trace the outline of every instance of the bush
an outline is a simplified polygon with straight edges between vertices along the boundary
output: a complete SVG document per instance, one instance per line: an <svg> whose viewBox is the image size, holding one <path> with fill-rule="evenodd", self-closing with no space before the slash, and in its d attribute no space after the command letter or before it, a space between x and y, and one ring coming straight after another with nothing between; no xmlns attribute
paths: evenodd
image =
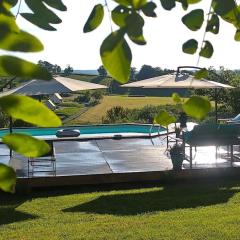
<svg viewBox="0 0 240 240"><path fill-rule="evenodd" d="M74 99L75 102L82 103L84 102L85 103L89 102L91 100L91 96L90 91L86 91L86 92L80 95L75 98Z"/></svg>
<svg viewBox="0 0 240 240"><path fill-rule="evenodd" d="M105 123L127 122L151 123L152 123L154 118L160 111L165 110L176 117L176 119L179 113L179 107L175 105L165 105L155 106L149 105L139 109L125 109L122 107L118 106L114 107L107 111L106 116L101 120Z"/></svg>
<svg viewBox="0 0 240 240"><path fill-rule="evenodd" d="M94 98L94 99L99 101L100 100L103 98L103 92L100 90L96 91L95 90L92 94L92 98Z"/></svg>

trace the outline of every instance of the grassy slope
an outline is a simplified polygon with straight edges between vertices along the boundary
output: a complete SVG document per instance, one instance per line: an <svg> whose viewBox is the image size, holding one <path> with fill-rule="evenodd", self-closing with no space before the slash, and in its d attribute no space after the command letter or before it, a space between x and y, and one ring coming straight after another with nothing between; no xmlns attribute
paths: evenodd
<svg viewBox="0 0 240 240"><path fill-rule="evenodd" d="M46 240L99 239L129 239L133 240L156 239L173 240L177 239L198 240L202 239L213 240L239 239L240 185L237 181L225 180L228 182L218 181L214 183L190 183L171 185L152 185L130 190L118 190L104 191L107 189L95 189L92 193L90 188L87 189L88 193L78 193L72 194L71 190L55 190L55 193L45 192L36 193L25 197L21 196L15 196L5 197L0 195L0 227L0 239L10 239L33 240L31 239Z"/></svg>
<svg viewBox="0 0 240 240"><path fill-rule="evenodd" d="M125 108L141 108L147 105L156 105L167 104L171 104L173 103L172 98L164 97L138 97L116 96L105 96L101 103L91 108L77 119L73 122L71 122L76 124L79 123L101 123L102 117L105 116L106 112L111 108L115 106L121 106Z"/></svg>

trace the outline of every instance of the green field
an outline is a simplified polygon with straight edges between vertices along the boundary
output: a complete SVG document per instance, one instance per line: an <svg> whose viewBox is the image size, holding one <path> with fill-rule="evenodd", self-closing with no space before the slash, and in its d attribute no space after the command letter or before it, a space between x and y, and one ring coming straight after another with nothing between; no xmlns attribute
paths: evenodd
<svg viewBox="0 0 240 240"><path fill-rule="evenodd" d="M118 188L102 187L95 188L91 187L67 190L59 189L37 192L24 196L6 195L0 194L0 240L31 240L35 239L42 240L71 240L75 239L90 240L122 239L137 240L153 240L157 239L172 240L180 239L187 240L239 240L240 186L239 181L229 180L218 180L214 182L181 183L168 185L153 184L137 186L129 185L118 186ZM125 186L129 190L122 190Z"/></svg>
<svg viewBox="0 0 240 240"><path fill-rule="evenodd" d="M105 115L107 111L108 110L115 106L123 106L121 107L132 109L137 108L141 108L147 105L154 105L173 104L173 102L172 98L168 97L138 97L118 96L104 96L104 97L100 104L90 108L88 111L83 114L78 118L72 121L71 124L95 123L101 123L102 119Z"/></svg>

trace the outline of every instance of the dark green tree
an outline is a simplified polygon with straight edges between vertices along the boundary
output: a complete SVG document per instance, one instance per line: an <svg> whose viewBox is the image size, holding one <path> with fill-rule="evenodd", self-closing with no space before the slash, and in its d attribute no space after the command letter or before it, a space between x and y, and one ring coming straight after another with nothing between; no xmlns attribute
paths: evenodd
<svg viewBox="0 0 240 240"><path fill-rule="evenodd" d="M99 76L104 77L108 76L107 75L107 72L103 65L102 65L98 68L97 72L98 70Z"/></svg>

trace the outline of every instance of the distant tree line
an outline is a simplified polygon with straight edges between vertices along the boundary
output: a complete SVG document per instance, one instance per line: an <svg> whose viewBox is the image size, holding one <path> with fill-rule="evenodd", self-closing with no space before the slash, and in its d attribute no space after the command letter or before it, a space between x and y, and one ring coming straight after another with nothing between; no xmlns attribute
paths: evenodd
<svg viewBox="0 0 240 240"><path fill-rule="evenodd" d="M174 71L175 70L167 69L163 69L159 67L153 67L149 65L143 65L138 72L135 67L131 67L130 82L146 79L163 75L173 73ZM98 69L99 76L106 77L108 76L106 69L105 70L104 66L100 66Z"/></svg>
<svg viewBox="0 0 240 240"><path fill-rule="evenodd" d="M39 60L38 62L38 66L39 65L44 68L48 70L48 72L49 72L54 75L59 74L63 74L64 76L68 76L73 73L73 69L70 65L66 65L68 66L62 71L61 67L59 65L50 63L50 62L42 60Z"/></svg>

